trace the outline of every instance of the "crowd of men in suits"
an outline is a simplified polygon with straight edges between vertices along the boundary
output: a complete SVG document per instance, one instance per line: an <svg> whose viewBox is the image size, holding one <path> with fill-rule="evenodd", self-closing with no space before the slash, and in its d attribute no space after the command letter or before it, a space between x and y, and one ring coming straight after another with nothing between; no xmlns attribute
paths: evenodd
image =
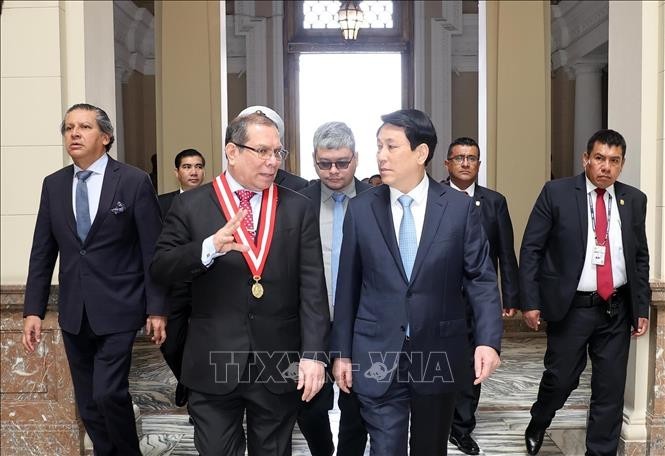
<svg viewBox="0 0 665 456"><path fill-rule="evenodd" d="M290 455L291 435L297 421L313 455L363 455L369 437L371 455L442 455L450 442L467 455L481 452L472 436L481 385L500 364L502 316L513 316L519 308L528 326L538 331L541 319L548 321L545 369L525 437L527 454L537 455L549 424L577 385L589 354L594 371L586 441L588 455L609 455L617 453L630 337L646 333L650 298L648 254L645 230L646 196L637 189L617 181L625 160L626 141L614 130L601 130L589 138L581 175L547 182L535 204L523 237L518 271L511 220L504 195L477 184L481 147L470 137L451 142L444 163L450 178L439 184L425 172L437 145L437 134L427 114L409 108L381 116L376 155L382 185L371 186L354 178L358 158L353 132L344 122L325 122L314 133L312 149L318 181L309 182L280 168L289 152L283 147L284 123L276 112L264 106L250 106L229 123L224 140L228 169L205 185L205 158L192 148L176 155L173 169L181 189L156 197L148 175L107 155L114 140L113 126L101 107L77 103L66 112L61 128L65 146L74 163L44 178L26 286L23 344L30 353L38 347L55 260L60 256L59 318L79 412L97 455L141 455L128 386L132 347L138 329L144 325L177 379L175 404L188 406L197 451L204 455ZM336 450L328 416L334 400L333 381L339 388L340 424Z"/></svg>

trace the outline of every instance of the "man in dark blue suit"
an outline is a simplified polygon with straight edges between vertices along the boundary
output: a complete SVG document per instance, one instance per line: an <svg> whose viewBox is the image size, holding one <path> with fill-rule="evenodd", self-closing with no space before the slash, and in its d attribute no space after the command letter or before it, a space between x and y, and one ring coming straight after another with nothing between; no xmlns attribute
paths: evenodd
<svg viewBox="0 0 665 456"><path fill-rule="evenodd" d="M471 199L430 179L424 169L432 157L437 141L433 125L425 114L416 110L400 110L382 117L383 123L377 134L377 161L384 185L368 190L350 201L345 219L336 294L332 341L335 380L346 393L353 387L361 403L361 412L370 435L372 455L406 455L409 415L411 424L410 455L446 455L448 435L453 414L456 392L474 380L480 384L498 367L502 325L496 275L489 256L489 245L483 231L476 228L481 222L479 212ZM473 306L475 330L475 373L468 363L471 349L467 335L466 304ZM464 288L467 298L466 303L461 292Z"/></svg>
<svg viewBox="0 0 665 456"><path fill-rule="evenodd" d="M181 382L182 362L189 320L191 313L191 282L182 282L171 286L168 293L169 309L168 323L169 333L169 338L161 345L160 349L167 364L173 373L177 381L175 393L175 405L181 407L186 404L188 392L186 387ZM202 184L205 174L205 158L195 149L184 149L175 156L174 162L175 166L174 173L180 188L174 191L159 195L158 199L163 220L165 219L175 198L184 192L198 187Z"/></svg>
<svg viewBox="0 0 665 456"><path fill-rule="evenodd" d="M545 184L529 217L520 251L520 287L523 316L530 329L538 330L541 318L547 321L547 349L544 359L545 370L541 380L537 398L531 409L531 420L525 432L525 442L528 454L536 455L542 444L545 432L557 412L577 385L589 357L592 364L591 396L586 435L586 456L616 456L622 423L624 391L631 335L642 336L647 332L651 291L649 283L649 257L645 226L647 198L640 190L617 181L625 161L626 143L621 134L612 130L599 130L589 140L583 158L584 172L577 176L554 180Z"/></svg>
<svg viewBox="0 0 665 456"><path fill-rule="evenodd" d="M476 181L481 163L479 146L473 138L462 137L453 141L448 147L447 158L444 163L449 173L449 186L471 197L481 213L482 227L489 241L490 257L496 271L501 271L501 291L503 306L503 316L512 317L519 307L518 267L514 249L514 240L513 229L505 197L500 193L478 185ZM478 405L481 389L480 384L475 385L470 382L460 393L456 401L455 412L449 440L462 452L472 455L479 454L480 449L471 434L476 425L475 414ZM468 312L467 317L471 326L470 336L473 345L473 315L471 307L467 307Z"/></svg>
<svg viewBox="0 0 665 456"><path fill-rule="evenodd" d="M344 213L350 199L372 187L354 178L358 160L353 132L347 125L341 122L327 122L317 128L313 141L315 170L320 179L299 192L310 199L320 227L322 248L330 314L332 320L334 313L334 298L335 282L338 271ZM334 391L332 382L326 381L322 389L312 401L302 404L298 417L298 424L307 441L312 456L331 456L335 450L330 425L328 411L333 408ZM337 456L360 456L364 455L367 439L367 432L361 419L358 401L354 393L350 394L340 391L338 402L340 413Z"/></svg>
<svg viewBox="0 0 665 456"><path fill-rule="evenodd" d="M76 104L68 110L61 127L66 148L74 163L44 178L30 261L25 297L23 346L32 353L41 340L41 321L45 315L51 280L56 259L60 256L59 289L59 321L73 381L78 410L97 455L140 455L131 398L128 391L128 377L131 361L131 351L137 330L146 322L147 332L154 331L153 341L160 345L166 338L166 309L163 290L152 282L148 270L161 226L160 211L149 176L144 172L116 161L107 155L114 140L112 124L103 109L87 104Z"/></svg>

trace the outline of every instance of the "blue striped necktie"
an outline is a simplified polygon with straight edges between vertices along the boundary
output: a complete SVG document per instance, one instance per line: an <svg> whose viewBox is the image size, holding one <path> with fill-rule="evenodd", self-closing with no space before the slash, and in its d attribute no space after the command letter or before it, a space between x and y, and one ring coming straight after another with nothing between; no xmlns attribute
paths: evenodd
<svg viewBox="0 0 665 456"><path fill-rule="evenodd" d="M76 204L76 217L77 233L81 241L84 242L88 234L91 227L91 223L88 196L88 190L86 180L91 176L93 172L88 170L76 172L76 176L78 180L76 188L75 202Z"/></svg>

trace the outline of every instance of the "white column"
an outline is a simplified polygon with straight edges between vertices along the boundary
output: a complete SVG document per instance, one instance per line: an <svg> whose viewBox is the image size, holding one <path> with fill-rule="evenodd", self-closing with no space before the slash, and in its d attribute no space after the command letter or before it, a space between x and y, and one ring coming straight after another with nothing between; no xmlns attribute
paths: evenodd
<svg viewBox="0 0 665 456"><path fill-rule="evenodd" d="M438 143L431 164L431 176L438 181L442 180L447 174L443 167L444 155L451 140L452 106L452 35L462 33L462 1L442 1L441 6L442 14L440 18L432 19L431 24L431 119L437 133Z"/></svg>
<svg viewBox="0 0 665 456"><path fill-rule="evenodd" d="M651 280L663 277L654 263L663 256L662 244L659 240L663 229L662 216L662 200L657 197L662 194L663 180L662 141L659 148L659 138L663 138L663 73L659 68L664 54L662 20L663 15L662 2L610 1L609 5L608 92L608 126L620 132L627 142L626 161L618 180L637 187L648 196L646 226L646 231L650 254ZM626 450L623 454L647 454L646 443L649 436L646 423L651 422L652 430L659 429L663 416L649 416L648 411L651 394L657 397L662 393L654 388L653 377L662 374L662 358L654 344L660 334L648 334L637 339L632 338L624 403L622 437ZM658 440L655 436L651 444L651 454L655 454L659 448ZM648 361L656 352L654 364L650 366ZM651 330L657 329L652 323Z"/></svg>
<svg viewBox="0 0 665 456"><path fill-rule="evenodd" d="M582 155L586 150L586 145L588 140L602 125L602 70L603 64L593 63L580 63L573 66L575 77L574 136L574 154L573 169L575 174L582 172Z"/></svg>

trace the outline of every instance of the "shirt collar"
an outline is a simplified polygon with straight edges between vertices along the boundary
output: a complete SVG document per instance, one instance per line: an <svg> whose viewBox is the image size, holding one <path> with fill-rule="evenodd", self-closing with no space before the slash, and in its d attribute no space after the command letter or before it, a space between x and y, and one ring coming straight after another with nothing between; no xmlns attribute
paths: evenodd
<svg viewBox="0 0 665 456"><path fill-rule="evenodd" d="M352 198L356 195L355 188L355 182L353 179L350 184L340 190L333 190L331 189L321 182L321 200L325 202L332 198L333 192L340 192L345 194L348 198Z"/></svg>
<svg viewBox="0 0 665 456"><path fill-rule="evenodd" d="M470 197L474 197L475 192L476 182L472 183L469 187L463 190L454 184L452 180L450 180L449 183L452 188L458 191L462 192L466 192Z"/></svg>
<svg viewBox="0 0 665 456"><path fill-rule="evenodd" d="M245 188L234 179L230 172L226 171L225 174L229 187L230 191L234 193L239 190L247 190L251 191L255 193L260 193Z"/></svg>
<svg viewBox="0 0 665 456"><path fill-rule="evenodd" d="M593 184L585 174L586 186L586 190L587 194L591 193L593 191L597 188L597 186ZM607 193L613 198L615 198L615 193L614 184L612 184L612 185L606 188Z"/></svg>
<svg viewBox="0 0 665 456"><path fill-rule="evenodd" d="M414 199L414 204L418 205L425 204L427 199L427 195L429 186L429 179L427 173L425 173L420 183L409 192L408 191L407 195ZM393 187L389 187L391 204L401 204L396 200L404 194Z"/></svg>
<svg viewBox="0 0 665 456"><path fill-rule="evenodd" d="M100 158L95 161L92 165L87 168L87 170L92 171L93 174L104 174L104 172L108 162L108 156L105 152ZM83 169L74 164L74 176L78 171L82 171Z"/></svg>

